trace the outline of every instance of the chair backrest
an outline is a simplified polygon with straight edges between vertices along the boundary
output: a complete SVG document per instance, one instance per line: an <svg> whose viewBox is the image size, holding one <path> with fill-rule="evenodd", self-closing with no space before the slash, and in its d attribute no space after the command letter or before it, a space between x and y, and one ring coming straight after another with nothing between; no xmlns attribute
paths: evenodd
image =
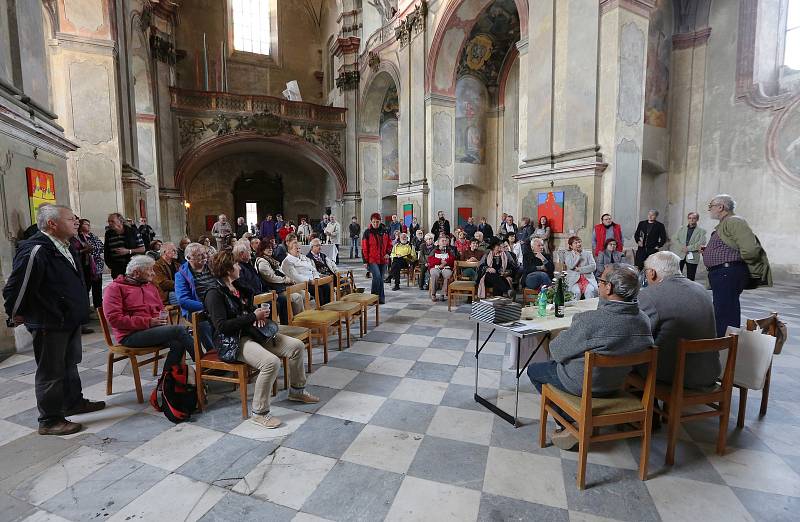
<svg viewBox="0 0 800 522"><path fill-rule="evenodd" d="M529 302L536 302L537 299L540 292L537 289L523 288L523 304L527 304Z"/></svg>
<svg viewBox="0 0 800 522"><path fill-rule="evenodd" d="M475 269L479 266L480 262L460 261L455 261L454 280L461 280L461 274L464 269L471 268Z"/></svg>
<svg viewBox="0 0 800 522"><path fill-rule="evenodd" d="M320 302L319 293L319 289L321 286L328 285L330 290L329 289L329 294L332 301L336 301L336 297L334 291L334 285L332 276L324 276L326 277L317 278L311 281L311 284L314 288L315 300L316 308L319 310L322 306Z"/></svg>
<svg viewBox="0 0 800 522"><path fill-rule="evenodd" d="M102 307L98 307L97 312L100 322L106 344L110 347L112 347L115 345L112 340L110 329Z"/></svg>
<svg viewBox="0 0 800 522"><path fill-rule="evenodd" d="M203 319L206 313L202 312L193 312L191 317L194 357L195 363L198 364L202 356L201 352L200 331L199 324Z"/></svg>
<svg viewBox="0 0 800 522"><path fill-rule="evenodd" d="M641 400L643 408L652 403L655 389L658 352L658 347L651 346L645 350L634 354L614 356L600 354L590 351L584 353L584 377L581 400L581 411L584 417L584 421L588 421L591 416L592 409L591 405L592 399L592 374L594 368L607 368L632 367L643 364L649 365Z"/></svg>
<svg viewBox="0 0 800 522"><path fill-rule="evenodd" d="M165 306L165 310L167 311L168 315L169 324L176 325L180 324L181 315L180 306L170 304Z"/></svg>
<svg viewBox="0 0 800 522"><path fill-rule="evenodd" d="M746 329L750 331L756 331L760 325L762 333L776 337L778 332L778 316L777 312L772 312L769 316L759 319L748 319L746 323Z"/></svg>
<svg viewBox="0 0 800 522"><path fill-rule="evenodd" d="M352 269L347 271L339 271L335 274L336 282L337 299L341 299L341 295L346 295L355 291L354 286L355 285ZM344 292L341 290L347 290Z"/></svg>
<svg viewBox="0 0 800 522"><path fill-rule="evenodd" d="M277 295L275 291L265 292L266 293L259 294L254 297L254 305L259 306L264 303L270 303L271 317L274 322L278 323L277 300Z"/></svg>
<svg viewBox="0 0 800 522"><path fill-rule="evenodd" d="M738 338L737 334L729 336L709 339L692 340L680 339L678 346L677 362L673 379L673 384L684 382L686 362L686 355L695 353L720 352L724 350L728 350L722 378L722 386L723 390L727 390L732 386L734 376ZM680 390L680 386L675 385L671 388L675 397Z"/></svg>
<svg viewBox="0 0 800 522"><path fill-rule="evenodd" d="M304 298L304 310L310 310L310 303L309 294L307 290L308 284L307 282L304 282L286 287L285 291L287 300L287 317L289 325L291 325L293 321L293 312L291 304L291 295L298 293Z"/></svg>

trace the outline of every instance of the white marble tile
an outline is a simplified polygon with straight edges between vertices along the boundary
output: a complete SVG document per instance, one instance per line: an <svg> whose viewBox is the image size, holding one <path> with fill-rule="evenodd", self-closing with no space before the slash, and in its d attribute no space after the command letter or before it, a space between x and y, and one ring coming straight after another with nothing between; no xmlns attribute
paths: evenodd
<svg viewBox="0 0 800 522"><path fill-rule="evenodd" d="M416 327L417 326L445 327L452 321L449 319L445 319L433 317L422 317L415 322Z"/></svg>
<svg viewBox="0 0 800 522"><path fill-rule="evenodd" d="M137 498L125 506L113 516L107 519L112 522L123 522L133 520L188 521L197 521L208 511L226 494L228 490L197 481L178 474L170 474Z"/></svg>
<svg viewBox="0 0 800 522"><path fill-rule="evenodd" d="M346 461L398 473L406 473L421 443L423 436L418 434L370 425L367 425L350 445L341 458Z"/></svg>
<svg viewBox="0 0 800 522"><path fill-rule="evenodd" d="M135 386L133 378L127 375L115 375L112 381L112 395L123 393L134 390ZM93 400L106 400L106 382L104 381L82 389L84 397ZM154 384L143 379L142 383L144 399L147 401L151 390ZM97 367L104 371L106 367ZM133 401L137 401L134 396Z"/></svg>
<svg viewBox="0 0 800 522"><path fill-rule="evenodd" d="M606 466L634 470L638 470L638 464L635 459L628 444L625 440L616 440L618 441L600 442L591 444L589 450L587 458L588 463ZM574 451L563 451L562 449L561 454L562 459L577 461L578 457L578 453ZM551 434L552 433L548 433L548 438ZM639 441L642 439L633 439Z"/></svg>
<svg viewBox="0 0 800 522"><path fill-rule="evenodd" d="M389 345L388 343L381 343L366 341L356 341L348 351L352 353L365 354L363 355L380 356L385 352Z"/></svg>
<svg viewBox="0 0 800 522"><path fill-rule="evenodd" d="M753 518L739 500L732 490L726 486L696 481L663 473L644 482L663 522L682 522L696 519L700 514L705 518L712 516L714 520L729 522L753 522Z"/></svg>
<svg viewBox="0 0 800 522"><path fill-rule="evenodd" d="M433 348L427 348L417 360L421 362L425 362L451 365L456 366L459 364L463 355L463 352L456 350L437 349Z"/></svg>
<svg viewBox="0 0 800 522"><path fill-rule="evenodd" d="M396 399L416 402L436 405L440 404L448 386L446 383L406 378L400 382L391 395L391 398Z"/></svg>
<svg viewBox="0 0 800 522"><path fill-rule="evenodd" d="M501 371L482 368L478 372L478 387L496 389L500 387ZM451 383L456 384L474 387L475 383L476 368L472 365L467 367L458 367L450 381Z"/></svg>
<svg viewBox="0 0 800 522"><path fill-rule="evenodd" d="M773 424L766 424L757 422L753 422L748 427L754 433L771 449L776 453L784 455L800 456L800 427L787 424L777 427Z"/></svg>
<svg viewBox="0 0 800 522"><path fill-rule="evenodd" d="M490 444L492 430L495 415L489 412L468 410L443 406L439 406L436 411L426 433L438 437L485 445Z"/></svg>
<svg viewBox="0 0 800 522"><path fill-rule="evenodd" d="M304 423L308 420L310 414L301 411L273 406L271 409L271 413L283 422L278 428L268 429L258 425L249 420L245 420L230 432L231 434L262 441L268 441L284 437L294 432Z"/></svg>
<svg viewBox="0 0 800 522"><path fill-rule="evenodd" d="M317 413L333 417L363 423L368 423L386 399L382 397L354 392L346 391L341 391L324 405Z"/></svg>
<svg viewBox="0 0 800 522"><path fill-rule="evenodd" d="M405 333L412 325L408 323L383 322L378 326L373 329L376 331L380 331L394 333Z"/></svg>
<svg viewBox="0 0 800 522"><path fill-rule="evenodd" d="M59 516L58 515L41 510L38 510L24 519L22 519L22 522L69 522L68 520Z"/></svg>
<svg viewBox="0 0 800 522"><path fill-rule="evenodd" d="M728 485L771 493L796 497L800 497L800 477L777 455L765 452L735 448L728 446L724 456L716 455L715 446L706 444L699 444L711 463Z"/></svg>
<svg viewBox="0 0 800 522"><path fill-rule="evenodd" d="M308 376L307 382L311 385L322 386L337 389L342 389L350 383L354 378L358 376L359 372L352 370L329 366L322 366L313 373Z"/></svg>
<svg viewBox="0 0 800 522"><path fill-rule="evenodd" d="M0 369L6 368L12 366L34 360L35 357L21 354L14 354L0 362Z"/></svg>
<svg viewBox="0 0 800 522"><path fill-rule="evenodd" d="M85 433L96 433L105 429L123 420L136 413L135 411L130 409L119 406L108 406L102 410L95 412L68 417L70 421L83 424L84 429L78 433L71 435L65 436L65 438L73 438ZM160 411L155 413L163 415ZM148 408L153 412L152 408Z"/></svg>
<svg viewBox="0 0 800 522"><path fill-rule="evenodd" d="M505 355L506 351L506 342L490 341L489 340L481 351L481 355L485 354L500 355ZM476 350L476 347L474 343L468 343L466 351L474 354ZM492 339L497 339L497 336L493 336ZM481 340L481 344L483 343Z"/></svg>
<svg viewBox="0 0 800 522"><path fill-rule="evenodd" d="M30 373L23 375L17 376L12 380L16 381L27 384L35 384L35 370Z"/></svg>
<svg viewBox="0 0 800 522"><path fill-rule="evenodd" d="M281 447L251 470L232 490L236 492L249 495L295 509L299 509L313 492L336 463L334 459L284 447Z"/></svg>
<svg viewBox="0 0 800 522"><path fill-rule="evenodd" d="M328 519L323 518L313 515L301 512L298 512L292 520L292 522L333 522Z"/></svg>
<svg viewBox="0 0 800 522"><path fill-rule="evenodd" d="M415 363L413 360L398 359L390 357L378 357L368 365L364 370L367 372L400 377L404 377ZM384 353L389 356L391 355L391 349L389 349Z"/></svg>
<svg viewBox="0 0 800 522"><path fill-rule="evenodd" d="M567 503L560 458L490 447L483 485L483 490L493 494L506 496L520 500L542 504L560 508L567 508Z"/></svg>
<svg viewBox="0 0 800 522"><path fill-rule="evenodd" d="M433 337L424 335L412 334L401 334L395 343L395 344L403 346L428 347L432 341Z"/></svg>
<svg viewBox="0 0 800 522"><path fill-rule="evenodd" d="M223 433L191 424L181 423L167 430L127 454L128 458L170 471L173 471L212 444L221 437Z"/></svg>
<svg viewBox="0 0 800 522"><path fill-rule="evenodd" d="M480 504L481 492L413 477L406 475L385 520L395 522L408 522L415 521L426 522L434 520L438 522L476 520Z"/></svg>
<svg viewBox="0 0 800 522"><path fill-rule="evenodd" d="M533 419L539 420L540 416L540 396L534 393L520 392L518 404L518 416L522 418ZM515 391L511 390L499 389L497 399L497 406L514 416L515 404Z"/></svg>
<svg viewBox="0 0 800 522"><path fill-rule="evenodd" d="M474 328L449 328L445 327L438 332L437 336L451 338L467 340L471 339L474 332Z"/></svg>
<svg viewBox="0 0 800 522"><path fill-rule="evenodd" d="M423 317L430 312L426 310L421 310L406 308L402 308L404 309L399 310L396 315L400 316L419 317Z"/></svg>
<svg viewBox="0 0 800 522"><path fill-rule="evenodd" d="M569 511L569 516L570 522L617 522L617 519L615 519L599 516L577 511Z"/></svg>
<svg viewBox="0 0 800 522"><path fill-rule="evenodd" d="M4 420L0 420L0 447L12 441L27 435L36 430L10 422Z"/></svg>
<svg viewBox="0 0 800 522"><path fill-rule="evenodd" d="M117 458L115 455L87 447L81 447L64 457L40 473L28 479L16 487L12 495L19 499L35 505L41 504L94 472Z"/></svg>
<svg viewBox="0 0 800 522"><path fill-rule="evenodd" d="M6 418L35 407L36 405L36 399L34 389L29 389L4 398L0 399L0 417Z"/></svg>

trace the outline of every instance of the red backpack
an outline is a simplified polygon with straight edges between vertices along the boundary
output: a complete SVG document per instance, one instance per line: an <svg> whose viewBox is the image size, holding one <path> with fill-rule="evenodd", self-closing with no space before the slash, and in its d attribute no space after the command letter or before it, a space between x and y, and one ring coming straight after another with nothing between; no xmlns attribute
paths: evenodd
<svg viewBox="0 0 800 522"><path fill-rule="evenodd" d="M189 372L188 367L185 363L163 369L156 388L151 392L150 403L157 411L162 411L170 421L177 424L188 420L197 408L197 398L195 386L188 381Z"/></svg>

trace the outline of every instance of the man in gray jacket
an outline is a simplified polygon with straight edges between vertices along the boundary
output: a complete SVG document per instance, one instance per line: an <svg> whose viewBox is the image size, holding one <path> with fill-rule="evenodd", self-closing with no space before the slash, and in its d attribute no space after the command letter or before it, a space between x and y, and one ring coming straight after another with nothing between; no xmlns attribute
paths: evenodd
<svg viewBox="0 0 800 522"><path fill-rule="evenodd" d="M577 396L581 395L584 375L584 352L591 351L604 355L626 355L641 352L653 344L649 321L646 315L640 311L636 299L639 292L638 271L630 265L612 264L607 267L598 281L600 300L597 310L583 312L575 315L571 327L560 333L549 345L552 361L529 365L527 371L529 378L540 393L543 384L547 384ZM632 368L596 368L592 375L592 395L600 397L611 395L622 389L625 378ZM560 425L552 437L553 444L562 449L571 450L578 441ZM568 416L561 412L562 416L569 420Z"/></svg>
<svg viewBox="0 0 800 522"><path fill-rule="evenodd" d="M713 303L710 294L698 283L691 281L681 274L680 259L674 252L662 251L647 257L644 268L648 286L642 289L638 297L640 310L648 316L655 343L659 348L657 370L657 381L672 383L677 359L678 342L681 338L691 340L714 338L716 333ZM717 352L688 354L684 378L684 387L700 389L714 385L721 372L721 365ZM646 368L636 368L640 374L646 375Z"/></svg>

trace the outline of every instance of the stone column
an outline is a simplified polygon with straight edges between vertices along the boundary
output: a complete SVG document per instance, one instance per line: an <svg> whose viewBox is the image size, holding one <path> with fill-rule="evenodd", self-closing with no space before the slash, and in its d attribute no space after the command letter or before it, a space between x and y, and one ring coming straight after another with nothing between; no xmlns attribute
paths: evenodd
<svg viewBox="0 0 800 522"><path fill-rule="evenodd" d="M640 218L641 175L644 123L645 70L647 63L647 40L650 12L654 3L649 0L627 0L615 2L601 2L600 80L599 84L598 135L604 161L609 165L603 177L599 205L595 207L593 223L599 221L600 213L609 212L622 227L623 235L630 239Z"/></svg>
<svg viewBox="0 0 800 522"><path fill-rule="evenodd" d="M427 127L431 132L427 132L426 157L432 195L423 198L423 225L427 230L437 218L438 210L444 211L446 216L454 216L454 202L455 154L454 150L455 122L455 98L434 94L429 94L426 100Z"/></svg>

